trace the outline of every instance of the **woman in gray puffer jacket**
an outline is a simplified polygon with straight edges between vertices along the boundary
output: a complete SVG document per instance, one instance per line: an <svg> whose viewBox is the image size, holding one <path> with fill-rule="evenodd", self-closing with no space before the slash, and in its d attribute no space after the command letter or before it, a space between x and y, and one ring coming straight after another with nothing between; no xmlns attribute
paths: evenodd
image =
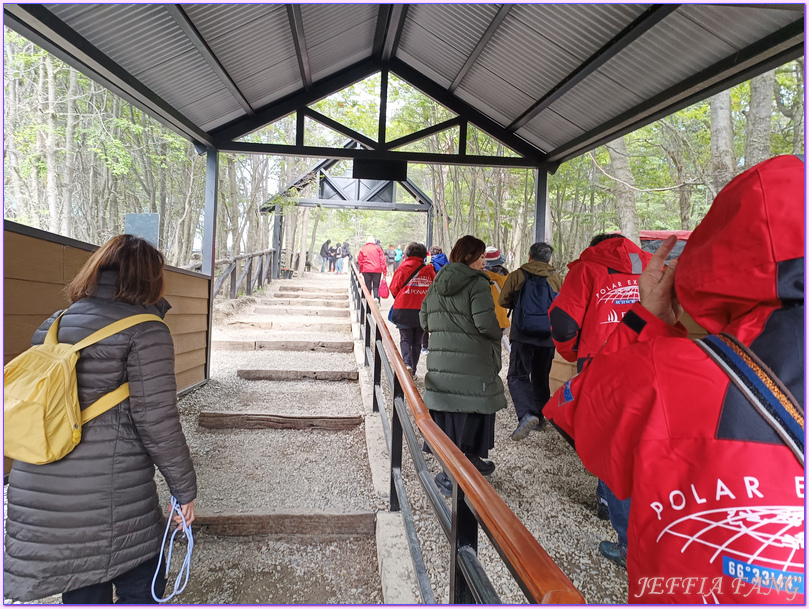
<svg viewBox="0 0 809 609"><path fill-rule="evenodd" d="M193 503L197 493L196 476L178 416L172 338L166 325L153 320L130 328L82 350L76 369L79 400L82 408L128 381L131 397L84 425L80 444L61 460L40 466L15 461L9 478L4 565L4 597L26 602L62 592L65 604L111 603L113 583L121 603L153 603L150 588L160 552L165 521L154 481L155 464L163 475L173 496L178 500L189 524L194 518ZM144 239L122 234L95 251L68 289L71 304L59 321L58 342L73 344L114 321L136 314L153 313L163 317L170 306L163 298L163 256ZM57 313L39 327L31 342L41 344ZM159 577L154 589L162 597L166 578Z"/></svg>

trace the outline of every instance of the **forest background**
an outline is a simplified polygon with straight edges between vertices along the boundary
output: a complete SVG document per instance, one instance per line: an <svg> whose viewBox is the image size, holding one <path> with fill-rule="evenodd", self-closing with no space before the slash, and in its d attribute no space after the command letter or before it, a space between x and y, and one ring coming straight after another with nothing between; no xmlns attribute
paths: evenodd
<svg viewBox="0 0 809 609"><path fill-rule="evenodd" d="M160 213L159 246L171 265L183 267L192 263L201 238L206 163L189 142L16 33L4 30L4 218L97 245L124 231L125 213ZM637 242L640 229L694 229L718 191L734 176L771 155L804 153L804 61L802 57L563 164L548 180L550 224L555 266L561 270L581 253L593 234L619 230ZM425 240L427 214L306 208L295 207L295 196L315 197L314 185L277 197L318 159L221 154L216 259L269 249L273 216L260 212L263 204L280 202L284 219L284 266L304 247L315 261L322 241L348 241L355 253L370 233L387 245ZM514 256L514 267L526 260L533 233L535 170L410 164L407 176L434 200L434 243L447 251L461 235L472 234ZM451 118L455 115L392 75L388 92L387 133L389 141ZM315 110L376 139L380 78L377 74L312 105ZM294 114L241 139L248 142L295 143ZM458 152L458 127L401 148L414 151ZM517 156L470 125L467 153ZM306 118L306 145L341 146L347 138ZM335 176L350 176L351 162L340 162L328 171ZM409 195L398 187L397 201L408 201Z"/></svg>

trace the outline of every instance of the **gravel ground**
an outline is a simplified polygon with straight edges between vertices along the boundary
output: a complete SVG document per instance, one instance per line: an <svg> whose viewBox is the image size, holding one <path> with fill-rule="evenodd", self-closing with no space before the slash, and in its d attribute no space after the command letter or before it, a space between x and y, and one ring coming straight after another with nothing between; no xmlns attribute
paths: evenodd
<svg viewBox="0 0 809 609"><path fill-rule="evenodd" d="M601 557L597 545L603 539L615 541L615 534L608 522L597 520L595 497L596 478L585 470L572 448L550 426L520 442L513 442L509 436L518 422L507 390L508 407L496 414L495 447L488 455L498 468L488 479L492 486L591 604L625 603L628 595L626 572ZM416 475L412 460L407 449L402 472L433 590L439 603L447 603L449 599L449 544ZM526 598L482 530L479 539L479 557L503 603L527 603ZM426 371L426 360L422 356L417 373L416 386L424 393L423 376ZM433 476L442 470L435 456L426 455L428 466ZM504 349L501 376L505 384L508 356ZM398 332L393 324L388 324L393 339L398 345ZM390 394L386 387L386 409L390 416ZM386 314L385 301L382 314Z"/></svg>

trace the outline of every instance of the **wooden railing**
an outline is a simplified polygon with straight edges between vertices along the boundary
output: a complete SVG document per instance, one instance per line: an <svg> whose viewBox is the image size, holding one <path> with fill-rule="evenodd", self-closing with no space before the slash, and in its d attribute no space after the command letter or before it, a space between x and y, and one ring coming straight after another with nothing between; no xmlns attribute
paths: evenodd
<svg viewBox="0 0 809 609"><path fill-rule="evenodd" d="M221 259L214 262L214 268L227 266L216 278L213 289L213 296L216 297L221 290L226 280L230 277L230 287L227 298L233 299L237 297L240 289L244 285L244 293L251 296L253 291L272 281L272 265L275 249L269 249L263 251L239 255L232 258ZM238 263L243 260L247 260L238 279L236 271ZM189 270L199 270L203 267L201 262L184 267ZM254 275L254 259L256 260L255 267Z"/></svg>
<svg viewBox="0 0 809 609"><path fill-rule="evenodd" d="M432 419L366 286L356 265L352 264L351 283L352 302L359 317L360 334L364 341L365 365L371 366L374 387L373 410L380 413L391 459L390 510L402 512L424 604L435 604L434 596L429 584L402 477L403 437L407 443L419 480L450 543L451 551L450 580L450 604L499 604L500 600L477 557L478 529L482 528L529 601L533 603L584 604L584 598L533 536L481 474ZM442 498L428 469L407 411L408 407L422 436L454 484L451 509ZM393 396L392 421L388 421L381 381L381 373L384 368Z"/></svg>

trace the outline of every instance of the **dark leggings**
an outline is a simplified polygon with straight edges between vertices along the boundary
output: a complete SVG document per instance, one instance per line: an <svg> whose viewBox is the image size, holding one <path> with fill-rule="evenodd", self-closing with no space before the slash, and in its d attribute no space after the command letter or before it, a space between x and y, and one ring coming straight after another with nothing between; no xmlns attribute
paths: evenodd
<svg viewBox="0 0 809 609"><path fill-rule="evenodd" d="M423 331L420 327L399 327L400 339L400 349L402 354L402 358L406 366L410 366L415 371L417 367L421 350L421 342Z"/></svg>
<svg viewBox="0 0 809 609"><path fill-rule="evenodd" d="M372 273L368 272L363 272L362 274L365 281L366 286L372 294L373 298L379 298L379 289L381 277L381 272Z"/></svg>
<svg viewBox="0 0 809 609"><path fill-rule="evenodd" d="M152 582L158 563L158 554L145 562L107 582L87 586L62 593L62 604L82 605L101 604L113 604L113 585L118 597L117 604L158 604L152 597L151 588ZM166 584L165 571L165 563L163 563L155 585L155 593L159 599L163 596Z"/></svg>

